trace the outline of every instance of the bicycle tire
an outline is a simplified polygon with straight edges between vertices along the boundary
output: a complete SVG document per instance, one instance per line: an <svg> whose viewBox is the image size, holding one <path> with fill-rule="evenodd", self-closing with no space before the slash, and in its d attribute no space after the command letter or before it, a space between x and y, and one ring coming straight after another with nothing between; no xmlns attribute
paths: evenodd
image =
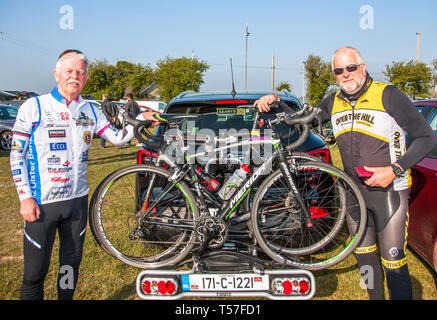
<svg viewBox="0 0 437 320"><path fill-rule="evenodd" d="M261 185L255 196L252 206L251 217L251 224L257 243L265 254L275 261L282 264L309 270L321 270L332 266L340 262L350 255L357 246L365 231L367 219L367 212L363 196L357 186L348 175L341 170L327 163L312 161L298 163L293 176L297 183L298 190L313 218L314 226L306 227L301 211L279 170L269 175ZM351 216L352 211L358 213L356 217L357 223L356 229L350 231L347 221ZM351 199L355 200L356 206L348 208Z"/></svg>
<svg viewBox="0 0 437 320"><path fill-rule="evenodd" d="M124 263L137 268L148 269L165 268L175 266L185 258L192 250L195 243L194 222L199 217L199 211L194 197L188 186L184 182L174 183L168 180L173 175L167 170L159 167L147 165L134 165L121 168L108 175L100 184L93 195L90 205L89 218L91 231L98 244L109 254ZM150 186L146 210L139 210L145 203L144 192ZM163 192L170 187L172 191L157 204L156 201ZM169 239L162 240L162 232L169 234L169 230L174 231ZM149 210L152 215L144 220L139 217ZM181 229L177 224L176 220L192 228ZM167 222L168 226L156 225L157 221L162 223ZM147 179L140 184L141 178ZM155 188L154 182L160 185Z"/></svg>

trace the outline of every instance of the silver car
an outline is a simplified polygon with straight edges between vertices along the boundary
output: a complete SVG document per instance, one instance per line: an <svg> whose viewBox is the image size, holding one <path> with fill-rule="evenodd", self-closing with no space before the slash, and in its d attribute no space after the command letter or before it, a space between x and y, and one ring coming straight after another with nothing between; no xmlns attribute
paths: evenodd
<svg viewBox="0 0 437 320"><path fill-rule="evenodd" d="M8 105L0 104L0 145L1 149L5 150L10 151L11 147L12 135L12 129L16 119L18 111L18 108Z"/></svg>

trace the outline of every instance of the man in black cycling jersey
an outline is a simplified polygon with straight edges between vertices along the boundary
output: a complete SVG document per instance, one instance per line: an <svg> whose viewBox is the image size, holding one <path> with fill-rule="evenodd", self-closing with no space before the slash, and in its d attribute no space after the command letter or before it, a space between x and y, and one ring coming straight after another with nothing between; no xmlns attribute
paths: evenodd
<svg viewBox="0 0 437 320"><path fill-rule="evenodd" d="M368 221L366 233L354 253L363 278L371 281L365 281L370 299L384 299L383 274L377 253L377 243L383 268L385 272L390 299L412 299L411 281L405 256L407 240L409 190L412 182L409 169L426 156L437 143L433 131L413 105L409 98L394 86L374 81L366 70L366 65L362 60L360 53L355 48L342 47L335 52L332 59L332 68L341 90L328 96L316 106L322 109L321 122L331 121L340 152L345 172L349 174L360 187L366 202L368 213ZM272 94L262 97L253 104L261 111L269 112L272 103L281 99L276 95ZM371 178L361 178L356 171L362 168L370 172ZM406 151L405 131L414 140ZM348 219L349 228L354 226L354 212L349 212ZM286 111L286 106L280 102L281 111Z"/></svg>

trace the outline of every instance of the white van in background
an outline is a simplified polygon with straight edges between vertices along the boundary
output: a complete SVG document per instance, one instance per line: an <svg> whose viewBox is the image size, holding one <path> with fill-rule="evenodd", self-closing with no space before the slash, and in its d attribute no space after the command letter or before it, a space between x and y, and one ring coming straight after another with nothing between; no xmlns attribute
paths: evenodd
<svg viewBox="0 0 437 320"><path fill-rule="evenodd" d="M153 111L157 112L162 113L165 108L168 105L164 102L160 101L141 101L135 100L138 104L140 107L141 111ZM119 100L126 104L127 102L127 100Z"/></svg>

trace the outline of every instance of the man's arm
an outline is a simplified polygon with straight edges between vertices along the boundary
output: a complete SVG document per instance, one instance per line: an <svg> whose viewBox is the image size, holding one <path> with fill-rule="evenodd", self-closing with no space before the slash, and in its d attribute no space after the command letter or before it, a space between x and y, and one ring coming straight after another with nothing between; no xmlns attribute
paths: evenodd
<svg viewBox="0 0 437 320"><path fill-rule="evenodd" d="M20 108L13 129L12 145L10 155L10 163L12 174L19 198L20 202L20 213L25 221L32 222L37 220L40 215L40 210L38 205L32 196L32 192L30 186L27 165L27 160L26 156L29 146L32 129L32 123L35 118L37 109L34 99L30 99L23 104Z"/></svg>
<svg viewBox="0 0 437 320"><path fill-rule="evenodd" d="M393 163L397 166L403 171L407 170L423 159L437 144L437 140L431 128L408 97L397 88L393 86L387 86L384 91L382 99L384 107L389 114L395 119L399 126L409 134L413 141L405 154ZM373 176L365 182L368 186L387 187L396 177L391 165L385 167L364 167L368 170L374 172Z"/></svg>
<svg viewBox="0 0 437 320"><path fill-rule="evenodd" d="M134 137L133 128L132 124L127 126L122 130L116 130L109 128L109 124L105 124L104 122L98 122L96 128L103 128L97 131L97 133L106 140L115 145L119 146L124 144L130 141ZM152 121L152 125L156 125L160 124L160 120L156 118L152 112L145 112L140 114L135 118L138 120L148 120ZM98 119L99 117L98 113L97 115Z"/></svg>
<svg viewBox="0 0 437 320"><path fill-rule="evenodd" d="M408 97L397 88L393 86L389 86L384 90L383 97L383 103L386 110L407 133L412 138L412 142L405 154L399 159L396 162L404 171L421 161L437 144L437 140L432 129Z"/></svg>
<svg viewBox="0 0 437 320"><path fill-rule="evenodd" d="M291 112L293 111L286 103L282 101L278 95L273 94L269 94L262 97L254 102L254 107L258 107L259 112L270 112L270 105L275 102L279 102L279 109L274 112ZM333 103L336 94L333 94L322 100L316 107L321 108L322 112L319 114L321 122L324 123L330 120Z"/></svg>

